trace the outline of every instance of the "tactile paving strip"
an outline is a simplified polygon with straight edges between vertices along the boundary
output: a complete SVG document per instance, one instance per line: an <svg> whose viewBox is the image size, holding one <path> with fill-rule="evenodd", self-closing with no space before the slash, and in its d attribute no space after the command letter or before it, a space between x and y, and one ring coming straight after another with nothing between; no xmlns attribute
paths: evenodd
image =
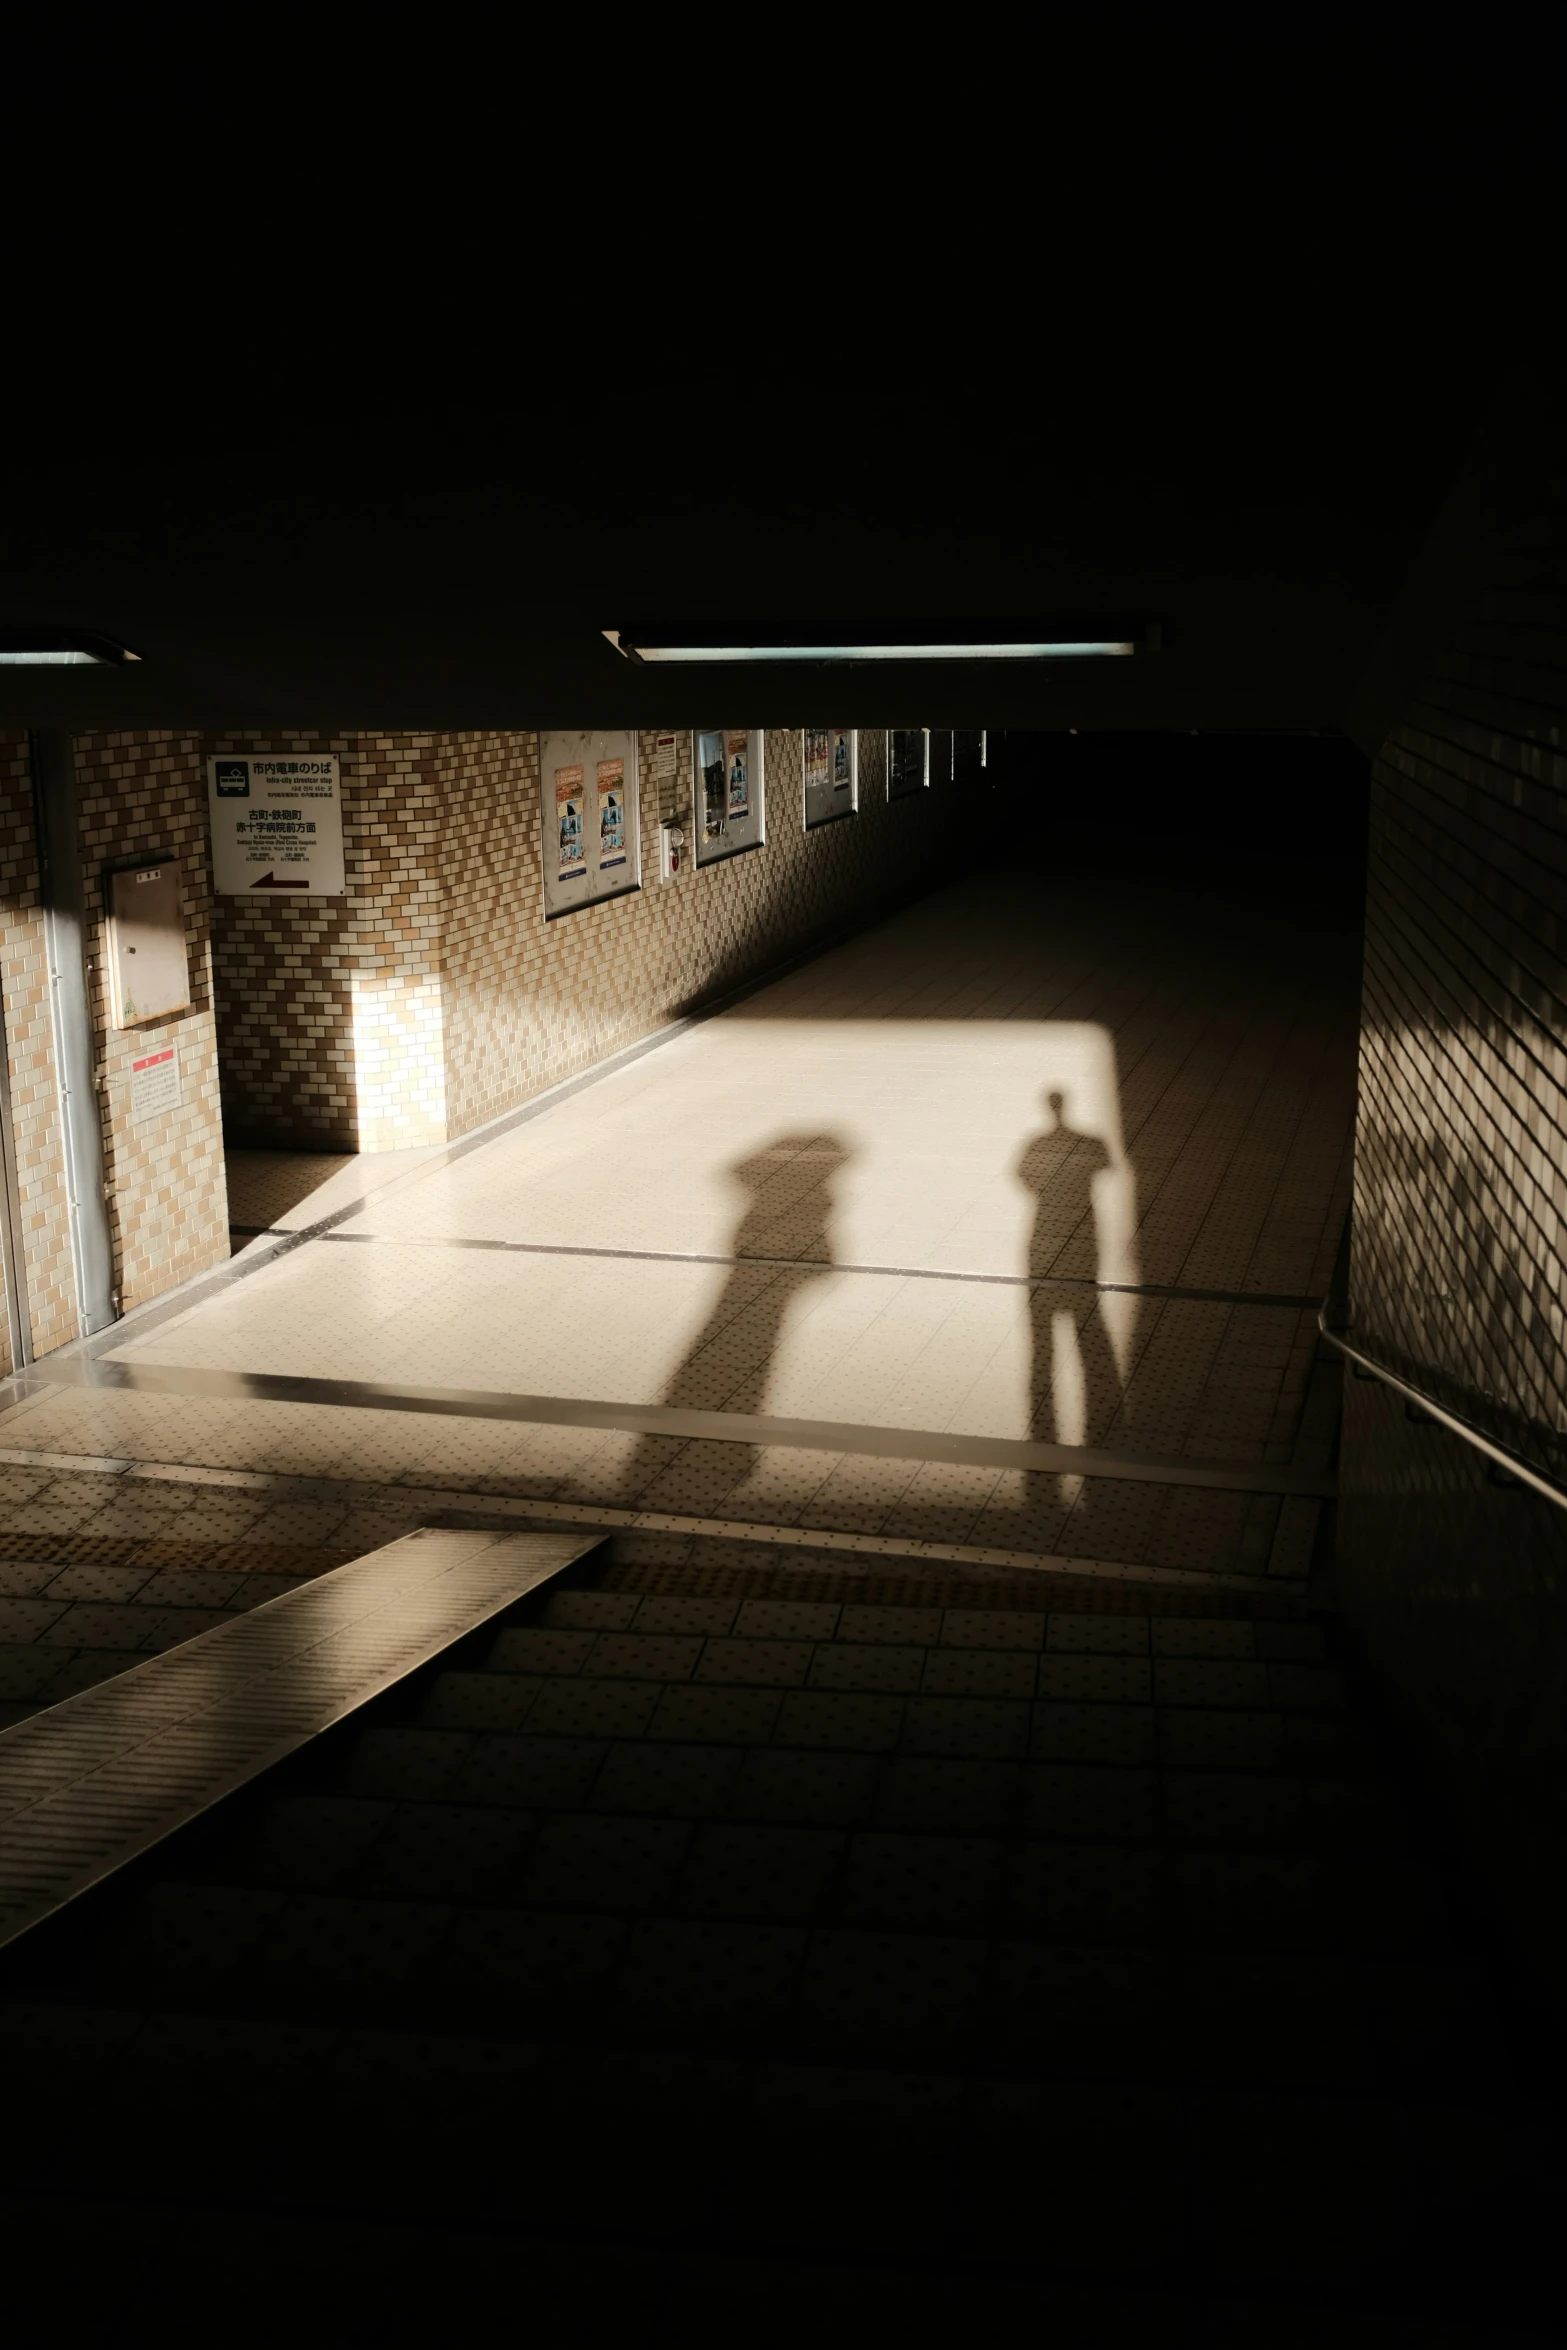
<svg viewBox="0 0 1567 2350"><path fill-rule="evenodd" d="M806 1551L1052 1574L1133 1585L1254 1592L1267 1585L1259 1574L1145 1565L1070 1554L1046 1554L1022 1550L843 1532L839 1530L717 1519L657 1511L455 1492L440 1497L448 1509L489 1516L500 1514L596 1527L603 1532L696 1537L781 1550ZM1276 1587L1289 1594L1303 1588L1303 1579L1276 1579Z"/></svg>
<svg viewBox="0 0 1567 2350"><path fill-rule="evenodd" d="M350 1563L0 1733L0 1944L28 1929L594 1548L595 1538L542 1533L500 1534L424 1529Z"/></svg>
<svg viewBox="0 0 1567 2350"><path fill-rule="evenodd" d="M93 1363L89 1385L162 1394L392 1411L481 1420L531 1422L723 1442L1071 1474L1145 1484L1330 1498L1337 1486L1327 1470L1284 1463L1234 1463L1126 1453L1025 1439L613 1401L593 1398L400 1385L386 1382L281 1375L115 1359ZM83 1385L80 1363L74 1360L55 1369L45 1362L33 1374L41 1384Z"/></svg>

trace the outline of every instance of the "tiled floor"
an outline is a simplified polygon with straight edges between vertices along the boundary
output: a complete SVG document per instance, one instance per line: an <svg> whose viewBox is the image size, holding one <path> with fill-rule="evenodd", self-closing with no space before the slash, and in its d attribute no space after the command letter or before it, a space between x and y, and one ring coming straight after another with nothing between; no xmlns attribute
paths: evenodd
<svg viewBox="0 0 1567 2350"><path fill-rule="evenodd" d="M29 2124L0 2150L0 2192L37 2199L39 2240L68 2273L77 2211L191 2248L226 2214L235 2251L262 2209L272 2230L246 2288L267 2296L329 2221L332 2266L370 2307L388 2251L353 2229L395 2223L398 2294L439 2271L449 2300L500 2245L531 2309L561 2260L577 2285L549 2338L650 2343L898 2337L923 2344L1026 2327L1065 2342L1528 2344L1528 2315L1560 2310L1552 2217L1560 2143L1518 2082L1487 1979L1463 1944L1319 1629L1282 1600L1051 1594L1039 1577L985 1584L956 1571L748 1568L646 1540L523 1607L164 1851L94 1913L61 1918L0 1984L0 2050ZM610 2274L623 2277L607 2332L585 2317Z"/></svg>
<svg viewBox="0 0 1567 2350"><path fill-rule="evenodd" d="M241 1156L233 1196L256 1218L299 1225L369 1195L337 1229L110 1350L118 1363L180 1369L188 1395L54 1393L0 1421L0 1445L527 1490L550 1497L1158 1564L1266 1565L1279 1517L1278 1499L663 1435L247 1402L201 1392L202 1372L225 1371L695 1408L904 1430L1087 1443L1123 1452L1245 1464L1289 1460L1314 1347L1310 1300L1325 1287L1345 1208L1353 1076L1353 981L1339 946L1290 923L1261 934L1252 908L1225 921L1130 888L1094 894L1044 877L946 891L477 1150L336 1163Z"/></svg>
<svg viewBox="0 0 1567 2350"><path fill-rule="evenodd" d="M1353 1027L1350 974L1302 933L1236 936L1185 907L1044 892L952 891L472 1153L398 1169L345 1225L110 1350L122 1362L180 1367L184 1392L44 1387L1 1420L0 1542L14 1714L418 1523L613 1525L606 1547L15 1949L0 1974L0 2057L28 2126L0 2143L0 2201L54 2275L113 2274L112 2317L165 2316L171 2273L243 2279L270 2340L337 2291L345 2330L442 2323L486 2289L552 2339L650 2344L959 2339L1460 2346L1554 2339L1561 2135L1519 2069L1507 2014L1302 1589L1313 1501L960 1462L705 1436L219 1393L202 1380L233 1371L585 1398L1012 1439L1043 1434L1181 1462L1323 1463L1332 1426L1305 1299L1325 1286L1344 1208ZM352 1162L311 1195L266 1210L306 1224L361 1197Z"/></svg>
<svg viewBox="0 0 1567 2350"><path fill-rule="evenodd" d="M617 1554L762 1572L770 1562L792 1573L817 1571L828 1558L840 1574L875 1575L889 1556L905 1571L953 1564L990 1578L1026 1567L1065 1588L1138 1580L1215 1590L1247 1582L1197 1568L1131 1566L1070 1555L1045 1557L993 1547L904 1542L860 1530L738 1523L728 1532L709 1518L657 1514L658 1532L647 1530L647 1513L496 1493L527 1480L464 1478L458 1470L424 1485L389 1470L384 1483L370 1483L364 1456L314 1478L287 1469L263 1470L22 1452L0 1461L0 1730L424 1524L478 1516L484 1523L572 1532L596 1528L616 1534ZM279 1462L287 1458L294 1412L277 1411ZM221 1452L198 1412L191 1449ZM1282 1602L1299 1593L1298 1579L1272 1583ZM107 1407L148 1400L107 1396Z"/></svg>
<svg viewBox="0 0 1567 2350"><path fill-rule="evenodd" d="M238 1252L260 1235L302 1229L428 1161L434 1154L430 1149L378 1154L333 1154L229 1148L225 1159L231 1233Z"/></svg>

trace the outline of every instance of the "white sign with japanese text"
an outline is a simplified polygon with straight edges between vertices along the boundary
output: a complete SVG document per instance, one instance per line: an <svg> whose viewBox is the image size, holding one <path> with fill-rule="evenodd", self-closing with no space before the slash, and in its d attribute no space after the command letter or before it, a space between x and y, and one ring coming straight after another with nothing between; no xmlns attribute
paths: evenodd
<svg viewBox="0 0 1567 2350"><path fill-rule="evenodd" d="M133 1060L131 1071L131 1118L136 1124L164 1115L181 1106L182 1098L177 1048L171 1045Z"/></svg>
<svg viewBox="0 0 1567 2350"><path fill-rule="evenodd" d="M208 779L215 882L217 893L236 896L320 897L346 895L338 756L331 754L228 754L208 758Z"/></svg>

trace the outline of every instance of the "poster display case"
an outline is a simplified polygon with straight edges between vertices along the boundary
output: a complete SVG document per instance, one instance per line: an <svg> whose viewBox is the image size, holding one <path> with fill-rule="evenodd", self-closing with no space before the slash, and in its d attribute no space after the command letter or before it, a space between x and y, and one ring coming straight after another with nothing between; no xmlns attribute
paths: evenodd
<svg viewBox="0 0 1567 2350"><path fill-rule="evenodd" d="M954 733L954 778L958 780L974 780L982 773L985 763L985 736L982 730L960 730Z"/></svg>
<svg viewBox="0 0 1567 2350"><path fill-rule="evenodd" d="M546 919L640 888L640 808L636 733L630 730L553 732L539 737L544 899Z"/></svg>
<svg viewBox="0 0 1567 2350"><path fill-rule="evenodd" d="M886 740L888 800L894 800L929 788L931 780L930 765L930 729L888 730Z"/></svg>
<svg viewBox="0 0 1567 2350"><path fill-rule="evenodd" d="M694 831L695 862L701 867L765 844L765 737L762 729L699 729L693 731Z"/></svg>
<svg viewBox="0 0 1567 2350"><path fill-rule="evenodd" d="M802 751L804 786L804 824L807 831L856 813L859 804L858 734L856 729L825 727L802 729Z"/></svg>

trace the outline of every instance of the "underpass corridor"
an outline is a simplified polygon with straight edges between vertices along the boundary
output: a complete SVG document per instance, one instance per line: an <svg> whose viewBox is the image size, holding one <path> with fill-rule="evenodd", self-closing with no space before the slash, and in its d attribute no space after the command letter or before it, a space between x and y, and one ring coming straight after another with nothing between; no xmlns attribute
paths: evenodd
<svg viewBox="0 0 1567 2350"><path fill-rule="evenodd" d="M1315 1321L1347 1215L1354 1078L1355 964L1336 935L1218 920L1161 891L1028 876L943 892L782 978L546 1111L469 1146L343 1163L281 1222L303 1245L256 1237L223 1278L143 1312L95 1346L91 1367L42 1365L0 1439L29 1450L479 1490L748 1524L1154 1568L1262 1572L1274 1548L1316 1345ZM1093 1453L1116 1455L1131 1475L1093 1477Z"/></svg>
<svg viewBox="0 0 1567 2350"><path fill-rule="evenodd" d="M655 2344L1030 2332L1075 2343L1544 2341L1560 2138L1530 2079L1507 1979L1336 1630L1322 1573L1341 1376L1317 1332L1349 1208L1358 971L1354 940L1291 903L1043 870L931 895L543 1109L463 1145L285 1173L225 1273L119 1327L0 1419L0 1663L12 1740L65 1699L90 1709L181 1651L419 1528L571 1540L545 1577L14 1941L0 1961L2 2061L25 2126L6 2140L9 2217L61 2263L91 2237L122 2312L188 2302L243 2274L259 2336L299 2297L378 2338L520 2288L539 2336Z"/></svg>

